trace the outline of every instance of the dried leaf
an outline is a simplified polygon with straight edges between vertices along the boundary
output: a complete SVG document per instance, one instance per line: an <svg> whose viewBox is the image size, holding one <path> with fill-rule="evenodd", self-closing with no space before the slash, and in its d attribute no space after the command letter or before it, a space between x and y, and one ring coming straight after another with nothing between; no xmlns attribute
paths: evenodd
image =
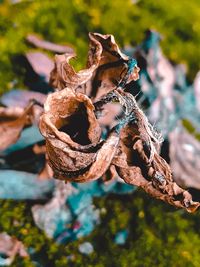
<svg viewBox="0 0 200 267"><path fill-rule="evenodd" d="M29 34L26 38L27 41L34 46L40 48L50 51L58 53L72 53L73 51L74 50L70 47L66 45L61 45L57 44L44 40L43 40L36 35L34 34Z"/></svg>
<svg viewBox="0 0 200 267"><path fill-rule="evenodd" d="M175 206L184 208L191 213L199 207L200 203L192 201L192 197L189 193L178 186L173 180L170 168L163 158L159 156L157 150L162 140L161 136L155 132L142 111L138 106L134 97L130 94L122 91L130 81L138 79L138 75L139 69L135 60L124 55L120 51L112 35L103 35L95 33L89 35L90 39L90 47L88 55L88 64L86 69L77 72L70 66L69 61L74 55L69 55L56 56L56 62L55 67L51 74L51 82L56 88L60 90L48 96L45 106L45 110L44 114L41 118L40 127L41 132L46 139L46 146L49 163L54 172L55 178L61 179L66 181L85 182L99 178L108 174L112 177L116 175L116 170L119 175L126 183L139 186L151 195L167 202ZM116 100L121 106L121 115L117 119L118 123L113 127L111 120L107 128L107 135L104 141L101 141L101 131L97 117L99 117L99 113L104 112L105 105ZM91 100L86 94L78 93L78 89L88 85L89 83L91 87L90 97L92 97L94 105Z"/></svg>
<svg viewBox="0 0 200 267"><path fill-rule="evenodd" d="M17 107L24 108L28 105L30 101L34 99L42 105L43 105L46 99L46 95L38 92L21 90L15 89L16 90L12 90L7 93L4 94L0 99L1 104L2 104L13 109L14 107L19 108Z"/></svg>
<svg viewBox="0 0 200 267"><path fill-rule="evenodd" d="M187 211L192 212L196 210L200 205L200 203L192 201L192 196L186 191L181 188L173 181L172 174L170 168L163 158L159 156L155 149L154 149L152 157L151 156L150 150L153 146L146 146L145 140L143 138L142 134L139 134L138 124L130 124L123 129L121 133L119 149L112 163L115 164L117 172L121 178L123 178L126 183L134 185L141 187L149 194L154 197L162 200L168 203L177 207L185 208Z"/></svg>
<svg viewBox="0 0 200 267"><path fill-rule="evenodd" d="M99 144L101 134L101 130L93 112L94 108L90 99L85 95L79 93L77 94L69 89L65 89L59 92L56 92L48 96L44 109L45 111L40 120L40 129L46 140L47 155L48 155L50 165L53 169L56 177L63 179L66 179L76 173L82 172L89 167L95 160L96 154Z"/></svg>
<svg viewBox="0 0 200 267"><path fill-rule="evenodd" d="M118 84L122 80L123 74L127 72L128 67L127 62L128 64L129 57L123 54L119 49L112 35L104 35L96 33L90 33L89 36L90 40L90 44L87 63L87 68L76 72L73 67L69 64L69 60L75 57L75 54L56 55L55 60L55 67L51 73L50 82L53 87L60 90L66 87L68 87L75 90L81 87L87 87L87 83L91 83L91 96L98 98L104 94L115 89ZM137 80L139 76L138 77L139 68L136 66L127 81L128 82L132 80Z"/></svg>
<svg viewBox="0 0 200 267"><path fill-rule="evenodd" d="M1 134L0 145L0 150L3 150L10 146L10 145L15 143L19 138L22 131L25 126L29 126L35 122L36 124L40 116L42 109L39 107L34 107L34 102L32 101L25 109L19 108L21 107L7 108L0 108L0 130Z"/></svg>
<svg viewBox="0 0 200 267"><path fill-rule="evenodd" d="M47 56L46 54L39 52L28 52L27 54L26 52L26 57L32 68L36 74L42 77L47 82L49 82L49 79L50 73L52 70L54 66L52 59Z"/></svg>
<svg viewBox="0 0 200 267"><path fill-rule="evenodd" d="M5 121L5 120L0 123L0 130L1 134L0 145L0 150L4 150L5 149L9 146L17 141L23 128L30 123L28 116L28 114L32 108L32 106L30 106L17 118L12 119L14 120L10 120L11 117L9 115L9 121ZM8 112L11 112L11 108L10 107ZM5 109L4 114L6 113L8 114Z"/></svg>
<svg viewBox="0 0 200 267"><path fill-rule="evenodd" d="M95 72L95 74L92 80L92 89L90 95L93 99L98 99L109 92L118 87L127 73L129 74L127 78L126 83L128 83L133 80L137 80L139 77L138 73L140 69L137 67L137 63L133 66L133 70L129 73L129 62L130 58L126 55L122 53L116 43L113 35L104 35L96 33L90 33L89 37L99 42L102 47L102 51L100 60L99 65ZM92 62L92 57L91 48L95 49L90 45L90 47L88 59L88 63Z"/></svg>
<svg viewBox="0 0 200 267"><path fill-rule="evenodd" d="M181 185L185 187L192 187L200 190L200 145L199 141L185 130L182 125L179 124L175 130L169 134L170 152L170 164L175 180Z"/></svg>
<svg viewBox="0 0 200 267"><path fill-rule="evenodd" d="M20 107L0 107L0 121L10 121L18 118L23 115L24 111L24 109Z"/></svg>

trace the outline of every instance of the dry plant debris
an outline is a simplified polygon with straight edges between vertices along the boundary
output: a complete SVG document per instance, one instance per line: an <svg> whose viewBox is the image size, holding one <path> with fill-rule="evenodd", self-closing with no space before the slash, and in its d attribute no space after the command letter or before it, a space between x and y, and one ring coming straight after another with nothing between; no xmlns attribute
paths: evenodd
<svg viewBox="0 0 200 267"><path fill-rule="evenodd" d="M54 178L70 182L87 182L101 178L106 181L116 178L121 178L124 182L141 187L149 194L156 198L161 199L177 207L185 208L188 212L193 212L199 207L200 203L193 201L191 194L177 185L173 179L171 169L164 159L158 153L162 138L153 128L145 115L138 105L133 95L125 91L131 81L139 79L139 68L135 59L127 56L121 52L112 35L104 35L96 33L89 33L90 43L86 68L76 72L69 62L75 55L73 51L62 55L56 55L54 68L50 76L50 83L55 88L55 92L48 94L43 108L43 101L31 100L26 107L1 107L0 112L0 123L1 135L0 150L5 149L17 141L22 130L26 127L39 122L39 128L46 141L46 147L39 150L35 148L34 153L45 153L47 162L40 174L41 178L54 174ZM108 116L104 115L108 107Z"/></svg>
<svg viewBox="0 0 200 267"><path fill-rule="evenodd" d="M68 61L76 55L72 54L57 55L55 59L55 66L51 74L50 81L57 91L48 96L44 106L44 112L40 119L39 127L46 140L46 151L49 164L53 170L55 178L67 181L86 182L105 177L109 171L112 178L118 174L126 183L142 187L148 193L154 197L165 201L175 206L184 208L191 213L199 207L199 202L193 202L192 197L189 192L179 187L173 180L170 168L163 158L158 154L159 146L162 141L161 136L155 132L145 115L137 104L135 99L131 94L126 92L126 85L130 82L139 78L139 70L136 60L125 55L121 52L112 35L103 35L95 33L89 33L90 44L87 67L77 73ZM106 136L102 137L104 129L98 118L104 115L105 104L116 102L121 106L121 110L116 117L116 125L107 125Z"/></svg>

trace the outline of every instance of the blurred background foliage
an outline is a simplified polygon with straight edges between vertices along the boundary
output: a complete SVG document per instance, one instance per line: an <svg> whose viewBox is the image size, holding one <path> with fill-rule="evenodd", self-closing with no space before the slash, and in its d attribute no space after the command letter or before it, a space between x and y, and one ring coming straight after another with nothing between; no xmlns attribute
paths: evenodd
<svg viewBox="0 0 200 267"><path fill-rule="evenodd" d="M12 86L23 88L23 76L15 76L13 59L16 55L25 53L29 48L24 40L28 33L36 33L47 40L59 43L72 45L76 50L78 59L74 64L78 70L85 64L88 46L88 32L93 31L104 33L112 33L122 48L128 45L138 45L144 37L144 31L150 28L156 29L163 36L162 47L168 58L174 62L187 64L188 70L188 76L191 82L199 68L200 56L199 44L200 40L200 2L196 0L139 0L125 1L117 0L113 1L103 0L61 0L53 1L48 0L38 1L1 1L0 8L0 94L14 87ZM121 266L182 266L193 266L198 267L200 263L200 233L199 224L200 214L191 215L181 210L175 211L175 209L159 201L152 199L140 190L132 195L117 197L113 195L95 200L95 206L106 209L102 216L102 222L89 237L84 238L66 245L58 245L46 237L35 225L32 218L30 208L34 203L0 200L0 232L5 231L21 240L27 247L31 247L36 253L36 260L39 258L44 267L57 266L94 266L98 267ZM118 246L113 241L115 234L122 229L128 229L129 233L127 242L125 246ZM90 256L83 256L78 251L78 245L84 241L90 241L93 245L95 250ZM30 259L17 258L12 266L28 267L35 266Z"/></svg>
<svg viewBox="0 0 200 267"><path fill-rule="evenodd" d="M200 240L199 217L198 213L190 215L182 210L176 210L172 207L160 201L151 198L140 189L132 195L116 196L112 195L99 199L95 199L95 206L99 208L103 211L101 215L101 224L93 231L91 235L65 245L61 244L59 245L52 240L46 237L34 224L30 211L30 206L34 203L29 203L0 200L1 212L3 208L5 213L1 213L0 232L3 230L11 235L15 236L34 252L34 258L30 259L17 258L11 267L26 267L39 266L34 264L33 260L40 262L42 267L62 267L66 266L75 267L114 267L112 266L121 267L147 267L152 266L167 267L171 266L176 267L199 267ZM116 233L124 229L128 230L128 238L125 245L118 245L114 243L114 238ZM78 250L78 245L86 241L91 242L94 248L94 252L89 255L82 255Z"/></svg>
<svg viewBox="0 0 200 267"><path fill-rule="evenodd" d="M32 1L6 1L1 1L0 10L0 92L7 90L13 86L24 87L19 76L17 79L13 69L13 62L11 59L17 54L24 53L28 48L24 40L27 34L33 32L38 34L50 41L71 44L76 50L78 59L75 65L79 70L85 63L88 45L88 31L94 31L104 33L112 33L121 47L128 45L136 45L140 43L144 36L144 31L150 28L156 29L163 37L162 46L166 55L174 62L185 63L188 67L189 78L192 80L199 69L200 49L199 51L200 35L200 25L199 21L200 13L200 5L198 0L181 0L177 1L169 0L129 0L123 1L117 0L113 1L101 0L97 1L91 0L69 0L65 1L61 0L54 1L46 0L42 1L38 0Z"/></svg>

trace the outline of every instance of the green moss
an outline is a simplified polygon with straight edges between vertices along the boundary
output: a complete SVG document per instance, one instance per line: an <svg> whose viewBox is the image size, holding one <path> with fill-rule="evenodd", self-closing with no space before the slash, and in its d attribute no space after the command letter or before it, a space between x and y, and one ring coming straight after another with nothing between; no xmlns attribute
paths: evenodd
<svg viewBox="0 0 200 267"><path fill-rule="evenodd" d="M183 119L182 122L183 125L188 132L193 135L196 139L200 141L200 132L198 132L191 122L189 120L185 119Z"/></svg>
<svg viewBox="0 0 200 267"><path fill-rule="evenodd" d="M78 55L78 59L74 66L79 69L85 64L88 44L88 31L97 31L103 33L112 33L116 38L121 47L128 44L136 45L143 40L144 32L147 28L153 28L159 31L164 37L162 44L165 53L172 61L187 63L191 80L199 69L200 49L199 51L200 33L199 19L200 13L200 7L198 1L194 0L189 1L185 0L181 1L165 0L155 1L157 0L141 0L134 4L132 0L124 1L117 0L115 1L73 0L65 1L59 0L57 1L22 1L16 4L11 5L8 1L4 1L0 6L0 30L1 34L0 41L0 92L4 92L12 87L12 81L17 80L16 86L23 87L23 77L16 76L13 67L12 58L17 54L23 53L29 48L24 40L28 33L34 32L51 41L71 44L75 47Z"/></svg>
<svg viewBox="0 0 200 267"><path fill-rule="evenodd" d="M138 267L143 266L159 266L163 267L172 266L180 267L185 266L191 266L198 267L200 258L200 232L199 227L200 213L189 214L182 210L178 210L162 202L151 198L140 190L132 195L122 196L111 195L107 197L95 199L95 204L102 212L101 219L101 223L93 232L90 236L81 239L65 245L58 245L44 235L35 225L30 212L30 203L13 201L1 201L0 214L3 215L0 222L0 231L6 231L10 234L15 236L24 243L26 247L30 247L35 250L34 259L39 261L44 266L54 266L58 267L69 266L76 267L89 266L100 267L104 266L108 267L113 266L134 266ZM113 242L115 233L123 229L128 229L129 233L127 243L123 246L118 246ZM79 253L78 248L79 244L87 240L92 243L94 247L94 252L88 256L83 255ZM32 266L31 259L22 259L18 257L12 267L25 266Z"/></svg>

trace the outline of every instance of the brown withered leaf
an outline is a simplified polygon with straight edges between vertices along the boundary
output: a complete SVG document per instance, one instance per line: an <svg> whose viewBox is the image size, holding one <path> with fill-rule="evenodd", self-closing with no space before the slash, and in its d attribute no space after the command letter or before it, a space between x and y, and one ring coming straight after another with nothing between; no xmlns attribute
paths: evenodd
<svg viewBox="0 0 200 267"><path fill-rule="evenodd" d="M24 109L21 107L0 107L0 122L11 121L18 118L23 115Z"/></svg>
<svg viewBox="0 0 200 267"><path fill-rule="evenodd" d="M88 97L80 93L76 94L71 89L64 89L49 95L45 107L45 111L41 118L40 125L41 132L46 138L46 142L47 154L50 166L53 168L55 178L61 179L67 181L86 182L97 179L109 173L112 179L115 174L115 168L119 175L126 183L142 187L148 193L154 197L165 201L177 207L185 208L187 211L192 212L198 208L200 204L192 201L192 197L189 193L178 186L173 180L170 168L166 162L157 154L156 147L160 141L158 137L150 126L145 116L136 103L133 97L129 94L123 93L124 100L130 110L131 120L125 127L121 126L121 135L115 126L104 142L100 142L100 131L98 123L94 115L94 107ZM84 120L86 116L88 124ZM84 125L79 124L84 121Z"/></svg>
<svg viewBox="0 0 200 267"><path fill-rule="evenodd" d="M87 96L80 93L76 94L71 90L66 88L61 91L50 94L48 97L44 107L44 113L40 119L40 129L46 140L46 147L50 165L53 169L56 178L65 179L69 178L85 171L94 162L96 155L96 151L100 141L101 131L93 111L94 107L91 101Z"/></svg>
<svg viewBox="0 0 200 267"><path fill-rule="evenodd" d="M114 156L119 142L119 134L113 129L105 142L100 141L101 134L101 130L94 114L94 107L90 99L86 95L79 93L75 93L67 88L49 95L45 104L44 113L41 117L40 122L40 129L46 140L46 148L50 166L53 168L55 178L72 181L82 182L94 180L99 178L107 171Z"/></svg>
<svg viewBox="0 0 200 267"><path fill-rule="evenodd" d="M148 122L141 111L137 112L133 112L135 116L134 120L121 131L119 148L112 162L114 164L119 175L127 183L141 187L149 194L154 197L162 200L174 206L184 208L190 212L194 212L200 205L200 203L192 201L192 197L189 192L179 187L173 180L171 170L169 166L161 156L159 156L156 150L156 143L157 145L156 136L153 140L151 136L155 135L151 128L149 128ZM150 140L146 139L146 134L149 134Z"/></svg>
<svg viewBox="0 0 200 267"><path fill-rule="evenodd" d="M51 82L59 91L49 95L44 106L44 113L41 117L40 124L40 130L46 140L46 145L48 161L54 172L54 177L66 181L85 182L97 179L103 176L104 181L107 174L111 179L117 174L127 183L142 187L146 192L155 197L165 201L177 207L185 208L187 211L192 212L198 208L200 203L193 202L190 194L178 186L173 180L170 168L163 158L160 157L157 151L162 140L159 134L155 132L145 115L138 106L134 97L130 94L123 91L127 83L138 78L139 69L136 62L128 57L121 53L112 35L103 35L95 33L89 35L90 40L90 44L87 69L77 72L69 65L69 60L73 55L67 55L57 56L55 67L51 74ZM106 104L115 102L116 100L122 108L120 117L112 119L118 122L115 126L109 121L107 132L107 136L105 140L101 140L101 133L100 124L98 120L99 113L103 112ZM91 91L88 95L78 92L80 88L88 85L89 83L91 87ZM101 127L107 125L101 123Z"/></svg>
<svg viewBox="0 0 200 267"><path fill-rule="evenodd" d="M90 95L92 98L96 100L116 88L121 81L125 75L128 69L128 64L129 57L121 52L115 40L113 35L104 35L96 33L90 33L89 38L94 39L99 42L102 47L102 51L100 60L98 68L96 70L92 79L92 83ZM137 80L139 77L138 73L140 69L136 65L133 70L126 82L128 83L133 80ZM90 64L92 55L91 51L92 52L94 49L93 45L96 43L91 43L89 53L88 59L88 63Z"/></svg>
<svg viewBox="0 0 200 267"><path fill-rule="evenodd" d="M76 89L80 86L87 83L91 78L95 70L98 66L101 57L102 49L102 48L99 42L97 42L93 37L90 44L92 48L90 49L93 51L91 57L90 54L91 60L88 60L88 65L86 69L81 70L77 73L74 68L69 64L70 59L75 58L76 55L73 53L67 53L63 55L56 55L55 58L55 65L50 77L50 83L53 87L58 89L60 90L66 87L68 87L72 89Z"/></svg>
<svg viewBox="0 0 200 267"><path fill-rule="evenodd" d="M156 153L155 153L151 164L149 164L144 160L145 156L140 152L145 150L141 142L137 141L139 143L132 150L124 144L122 139L119 149L118 153L112 163L114 163L116 167L117 171L119 175L126 183L141 187L149 194L154 197L162 200L168 203L177 207L185 208L188 212L194 212L198 208L200 204L192 201L192 196L186 191L181 188L173 181L171 171L167 163ZM134 145L133 139L132 141L132 145Z"/></svg>
<svg viewBox="0 0 200 267"><path fill-rule="evenodd" d="M24 112L17 118L15 118L11 120L9 116L9 121L1 121L0 126L1 137L0 142L0 150L4 150L5 149L9 146L17 141L23 128L26 127L24 126L29 124L28 112L29 114L30 110L33 107L27 107L29 108Z"/></svg>
<svg viewBox="0 0 200 267"><path fill-rule="evenodd" d="M18 140L23 129L25 127L37 122L41 114L42 108L40 107L34 107L34 101L31 101L28 106L24 109L19 107L15 107L11 108L11 107L0 108L0 131L1 135L0 142L0 150L4 150L12 144L13 144Z"/></svg>
<svg viewBox="0 0 200 267"><path fill-rule="evenodd" d="M90 89L87 89L87 94L94 98L99 98L104 94L115 89L118 84L126 72L128 68L127 63L130 58L121 52L112 35L104 35L96 33L90 33L89 36L90 42L87 63L87 68L76 72L73 67L69 63L70 59L75 57L75 54L71 53L60 55L55 55L55 67L51 73L50 82L53 87L60 90L66 87L68 87L75 90L81 87L88 87L86 83L90 83ZM128 82L132 80L136 80L140 77L138 75L139 69L136 65L133 72L128 80Z"/></svg>

